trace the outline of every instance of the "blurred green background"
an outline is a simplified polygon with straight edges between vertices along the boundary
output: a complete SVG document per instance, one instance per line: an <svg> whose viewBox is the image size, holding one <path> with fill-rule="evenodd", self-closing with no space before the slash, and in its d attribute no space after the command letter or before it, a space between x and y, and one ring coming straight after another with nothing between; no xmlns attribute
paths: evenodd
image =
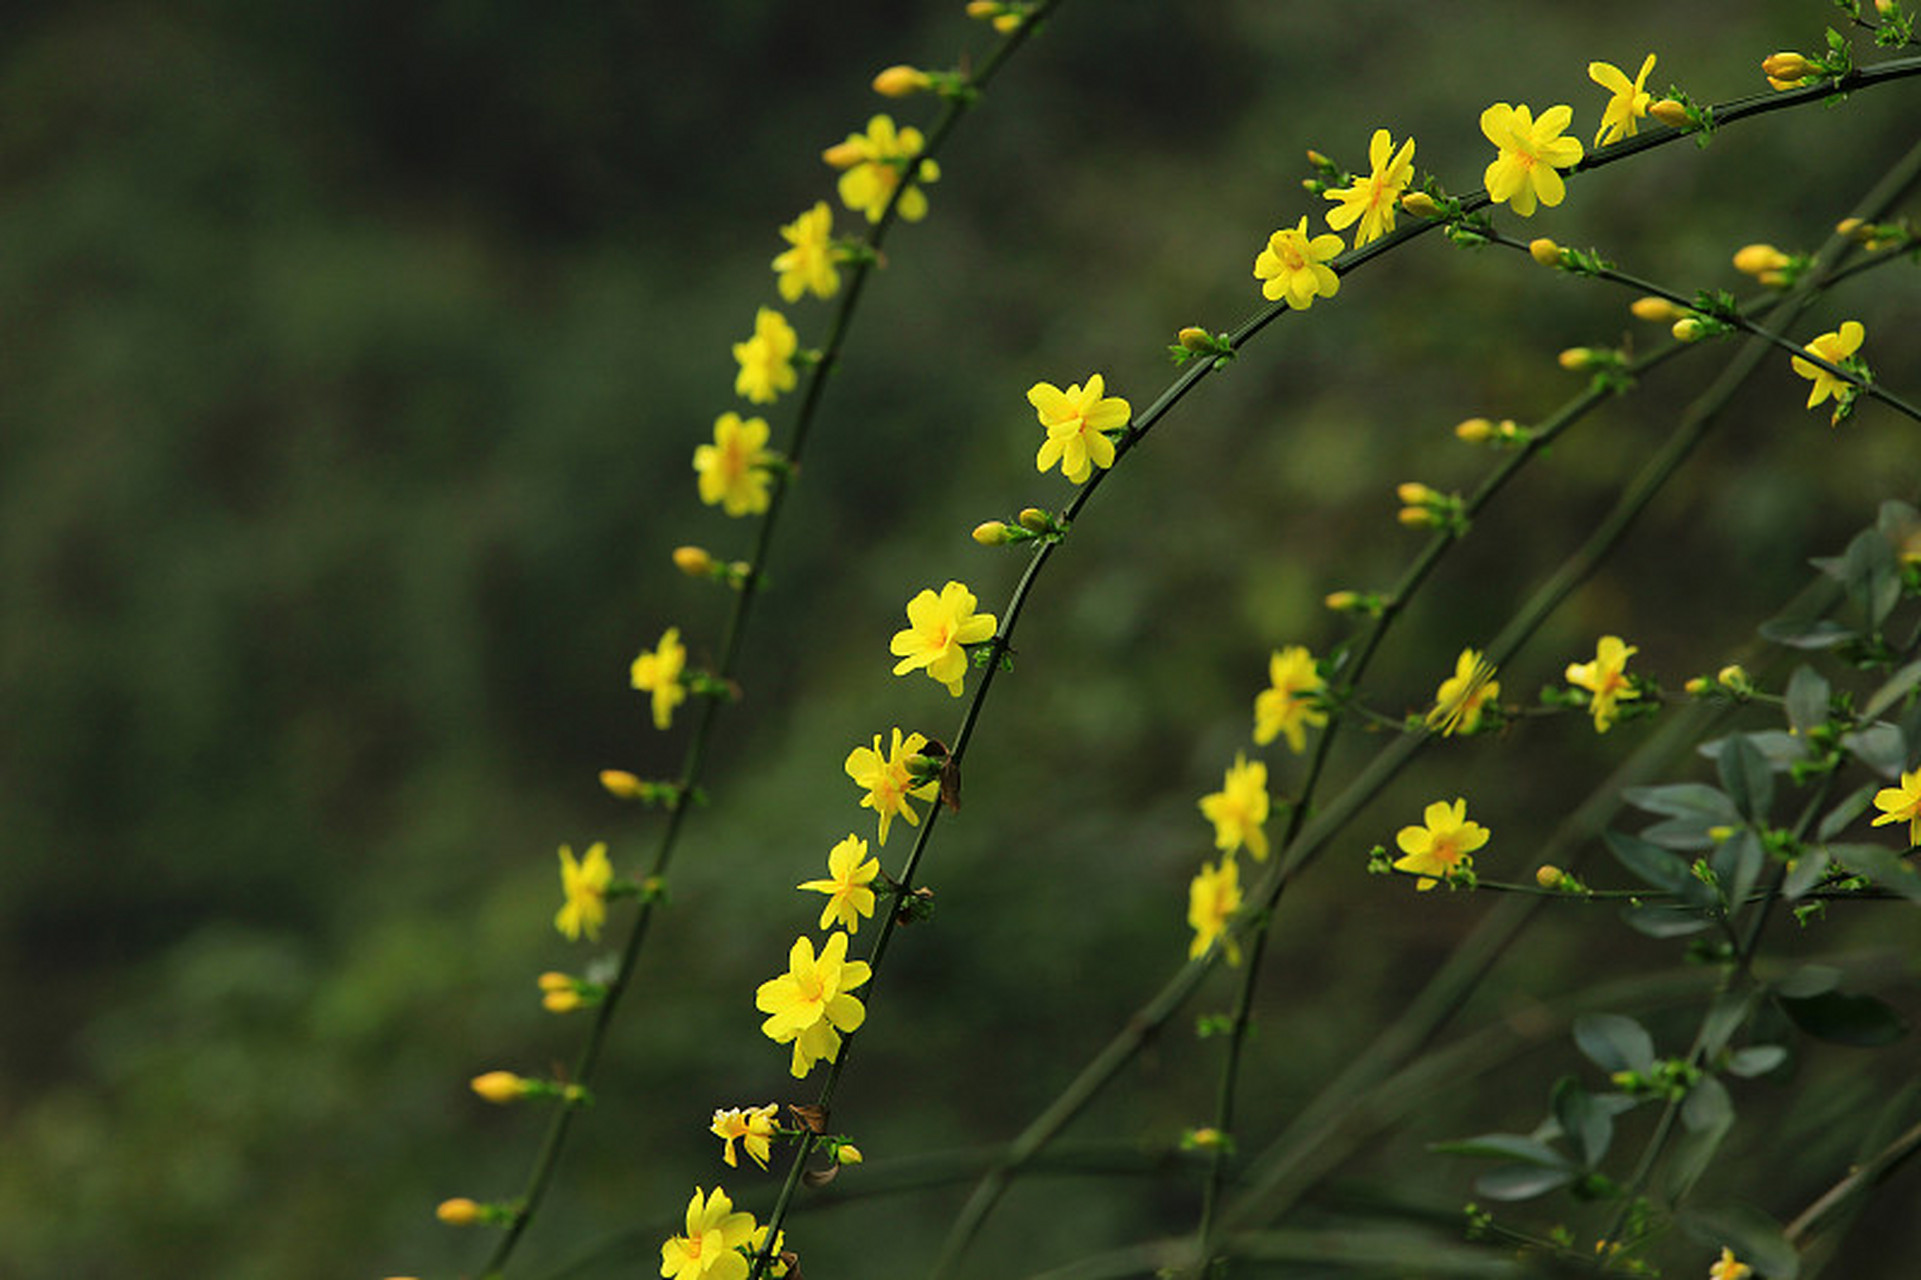
<svg viewBox="0 0 1921 1280"><path fill-rule="evenodd" d="M658 828L599 792L600 767L670 774L685 732L655 733L625 666L669 624L710 656L725 602L667 565L678 542L743 553L748 529L697 503L688 457L732 399L730 345L773 294L777 226L833 188L817 154L881 109L866 80L899 60L940 67L987 42L958 4L278 5L78 3L15 16L0 76L0 888L0 1275L302 1277L472 1271L485 1242L431 1220L441 1197L512 1195L533 1155L539 1118L472 1099L470 1074L570 1060L582 1026L539 1011L534 974L585 962L554 933L555 845L605 839L633 867ZM751 1001L816 910L790 889L867 818L840 770L847 749L896 723L949 737L959 708L929 681L890 678L885 646L911 593L962 576L997 610L1020 565L966 539L976 521L1069 496L1058 475L1036 477L1026 386L1099 372L1141 408L1171 374L1161 350L1180 324L1232 327L1258 300L1248 266L1270 230L1317 208L1299 189L1306 146L1359 166L1374 126L1418 138L1417 165L1472 190L1488 157L1474 122L1488 101L1570 102L1589 142L1604 98L1583 70L1600 57L1712 101L1756 91L1765 52L1817 46L1831 10L1810 0L1606 6L1216 3L1068 4L954 137L926 223L897 229L834 384L771 564L711 782L590 1116L523 1257L525 1275L587 1255L586 1274L650 1274L691 1189L722 1174L704 1124L712 1108L796 1097ZM1338 300L1274 329L1166 424L1100 494L1037 595L929 867L941 912L892 956L836 1119L875 1160L1004 1138L1025 1123L1185 953L1184 886L1210 845L1193 803L1241 746L1271 646L1340 640L1324 591L1384 586L1416 544L1393 523L1396 481L1470 489L1487 463L1449 434L1463 416L1539 417L1579 387L1553 353L1627 332L1626 296L1432 237L1349 279ZM1915 427L1874 406L1834 433L1781 360L1762 372L1617 558L1501 678L1521 701L1615 630L1669 688L1719 663L1889 496L1917 496ZM1508 874L1644 731L1596 739L1571 719L1430 753L1282 908L1251 1076L1250 1129L1285 1116L1350 1055L1492 903L1367 879L1363 856L1438 794L1466 793L1496 835L1483 870ZM1523 225L1682 288L1740 286L1727 257L1753 239L1809 249L1916 137L1907 84L1735 127L1575 182L1566 205ZM1725 356L1703 350L1600 412L1489 512L1380 661L1376 689L1389 715L1422 705L1462 644L1481 642L1586 529ZM1788 1216L1833 1179L1913 1056L1812 1052L1790 1087L1754 1084L1716 1189ZM1452 1213L1474 1171L1422 1148L1477 1127L1531 1128L1572 1051L1557 1038L1495 1078L1461 1082L1342 1169L1371 1193ZM1187 1179L1023 1185L982 1242L976 1275L1012 1274L1193 1224L1195 1184ZM912 1273L960 1200L950 1187L798 1217L788 1231L813 1277ZM1660 969L1675 957L1598 912L1559 915L1473 1013L1512 1018L1604 974ZM1213 1054L1181 1034L1155 1050L1076 1135L1162 1144L1207 1114ZM1911 267L1868 277L1822 305L1807 333L1861 318L1876 372L1911 398L1921 307ZM1913 922L1890 909L1778 940L1784 950L1908 948L1876 970L1914 1011ZM762 1208L775 1183L749 1171L726 1177L742 1205ZM824 332L824 305L788 307L806 345ZM1921 1245L1884 1215L1868 1235Z"/></svg>

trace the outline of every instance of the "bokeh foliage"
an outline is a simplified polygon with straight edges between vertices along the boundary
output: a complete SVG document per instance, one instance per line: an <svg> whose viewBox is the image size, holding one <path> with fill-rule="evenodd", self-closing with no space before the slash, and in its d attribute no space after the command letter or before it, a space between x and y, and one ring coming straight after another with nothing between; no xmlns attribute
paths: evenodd
<svg viewBox="0 0 1921 1280"><path fill-rule="evenodd" d="M890 61L942 62L972 38L955 5L559 7L484 0L395 8L359 2L311 9L78 3L21 21L0 74L0 823L6 1036L0 1040L0 1238L22 1274L278 1277L473 1267L477 1244L430 1221L440 1196L508 1194L532 1153L532 1124L467 1097L467 1074L568 1056L574 1030L538 1012L531 975L570 958L551 930L554 845L603 837L636 854L652 830L593 785L601 766L667 772L678 756L625 687L625 662L670 623L711 648L718 607L665 562L683 540L730 552L739 531L695 503L687 455L730 396L728 348L770 297L774 228L831 186L816 154L878 109L864 82ZM1585 62L1641 56L1704 99L1751 91L1762 53L1816 41L1828 12L1797 0L1571 11L1493 2L1419 24L1394 4L1110 3L1067 7L955 138L928 222L896 235L795 496L711 785L597 1108L531 1248L549 1262L631 1227L619 1267L643 1266L694 1182L714 1179L707 1109L787 1095L782 1054L757 1037L750 996L810 912L790 889L858 819L838 765L850 745L895 722L944 731L946 695L887 677L884 643L912 591L965 576L991 608L1014 569L965 540L971 524L1065 492L1033 471L1024 386L1099 370L1139 404L1166 378L1160 350L1178 324L1232 325L1254 306L1248 263L1268 229L1299 217L1305 146L1357 163L1375 123L1419 138L1418 163L1469 189L1486 160L1473 121L1487 100L1598 102ZM1382 582L1405 555L1389 491L1401 478L1467 487L1481 464L1447 433L1458 417L1541 414L1574 388L1552 353L1630 327L1619 295L1433 238L1260 344L1149 443L1091 513L1028 620L1010 697L994 705L933 867L941 912L901 942L840 1117L874 1157L977 1142L1017 1128L1182 953L1181 890L1207 839L1192 806L1240 741L1269 646L1340 638L1321 593ZM1608 629L1632 636L1669 684L1728 659L1825 554L1921 476L1911 427L1873 409L1831 434L1783 365L1760 378L1625 549L1502 680L1526 691ZM1620 750L1556 727L1547 746L1474 741L1431 757L1284 908L1249 1123L1283 1116L1472 924L1480 903L1412 899L1362 874L1363 853L1438 791L1471 790L1514 867ZM1582 180L1540 229L1677 284L1733 286L1727 255L1750 239L1808 248L1913 138L1913 93L1902 88L1750 125ZM1484 521L1376 674L1412 706L1586 526L1704 378L1710 356L1609 407ZM1816 1058L1792 1088L1738 1099L1763 1116L1726 1162L1768 1161L1771 1184L1729 1183L1780 1211L1812 1195L1848 1157L1839 1134L1893 1090L1874 1062ZM1421 1148L1472 1123L1525 1124L1568 1046L1547 1038L1488 1081L1463 1082L1342 1170L1373 1194L1452 1213L1468 1175ZM981 1254L1041 1265L1094 1241L1192 1225L1191 1184L1045 1182L1014 1197ZM790 1230L820 1274L884 1274L911 1265L953 1211L951 1190L803 1219ZM1479 1017L1516 1016L1608 969L1659 968L1668 954L1596 917L1531 934L1524 978L1487 990ZM1181 1041L1141 1065L1083 1137L1167 1139L1206 1108L1205 1054ZM1829 304L1867 323L1877 371L1912 395L1919 295L1906 279L1879 275ZM1873 916L1804 941L1873 955L1913 926ZM1912 950L1886 973L1913 1010Z"/></svg>

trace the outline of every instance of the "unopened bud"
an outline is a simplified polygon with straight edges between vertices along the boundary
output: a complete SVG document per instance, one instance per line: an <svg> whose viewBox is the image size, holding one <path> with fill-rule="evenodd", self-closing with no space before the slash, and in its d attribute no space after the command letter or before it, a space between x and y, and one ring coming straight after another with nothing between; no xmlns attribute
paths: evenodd
<svg viewBox="0 0 1921 1280"><path fill-rule="evenodd" d="M850 1143L840 1143L835 1152L835 1160L842 1165L856 1165L864 1162L864 1157L859 1148Z"/></svg>
<svg viewBox="0 0 1921 1280"><path fill-rule="evenodd" d="M1323 603L1325 607L1336 612L1352 612L1361 607L1361 596L1357 592L1350 590L1338 590L1325 595Z"/></svg>
<svg viewBox="0 0 1921 1280"><path fill-rule="evenodd" d="M1849 217L1836 224L1835 230L1837 234L1865 245L1872 243L1874 229L1873 225L1858 217Z"/></svg>
<svg viewBox="0 0 1921 1280"><path fill-rule="evenodd" d="M1600 362L1599 354L1594 349L1585 347L1574 347L1562 350L1557 357L1557 362L1562 369L1572 371L1581 371L1592 367Z"/></svg>
<svg viewBox="0 0 1921 1280"><path fill-rule="evenodd" d="M1433 502L1439 495L1427 485L1417 482L1404 482L1396 487L1396 496L1401 502L1410 506L1424 505Z"/></svg>
<svg viewBox="0 0 1921 1280"><path fill-rule="evenodd" d="M902 98L929 88L933 82L926 72L908 65L894 65L877 74L872 83L873 90L880 95L893 98Z"/></svg>
<svg viewBox="0 0 1921 1280"><path fill-rule="evenodd" d="M1734 255L1732 261L1735 268L1742 273L1757 277L1772 271L1777 271L1789 264L1790 257L1774 246L1762 242L1745 246Z"/></svg>
<svg viewBox="0 0 1921 1280"><path fill-rule="evenodd" d="M675 548L672 554L673 563L680 571L689 576L698 577L707 575L715 563L710 553L698 546L686 545Z"/></svg>
<svg viewBox="0 0 1921 1280"><path fill-rule="evenodd" d="M1635 300L1630 306L1630 311L1635 317L1647 321L1659 323L1670 323L1685 314L1685 310L1668 299L1655 296L1645 296Z"/></svg>
<svg viewBox="0 0 1921 1280"><path fill-rule="evenodd" d="M1404 194L1400 199L1400 204L1403 209L1411 214L1425 218L1434 218L1440 215L1440 207L1434 199L1425 192L1415 191Z"/></svg>
<svg viewBox="0 0 1921 1280"><path fill-rule="evenodd" d="M1750 676L1740 664L1729 664L1720 669L1716 674L1716 680L1723 686L1736 693L1743 694L1751 692L1753 688Z"/></svg>
<svg viewBox="0 0 1921 1280"><path fill-rule="evenodd" d="M1178 344L1188 351L1198 353L1210 351L1214 348L1215 340L1207 330L1192 325L1179 330L1177 337Z"/></svg>
<svg viewBox="0 0 1921 1280"><path fill-rule="evenodd" d="M1559 886L1565 874L1561 869L1551 864L1545 864L1537 869L1535 876L1537 884L1544 889L1555 889Z"/></svg>
<svg viewBox="0 0 1921 1280"><path fill-rule="evenodd" d="M1698 317L1693 315L1687 315L1675 321L1670 330L1672 336L1678 341L1689 344L1705 335L1706 327Z"/></svg>
<svg viewBox="0 0 1921 1280"><path fill-rule="evenodd" d="M1690 121L1686 107L1680 101L1670 98L1663 98L1652 103L1648 109L1648 114L1659 122L1675 128L1683 128L1689 125Z"/></svg>
<svg viewBox="0 0 1921 1280"><path fill-rule="evenodd" d="M1333 167L1332 163L1326 156L1315 149L1309 148L1306 152L1306 157L1310 164L1318 168L1328 168Z"/></svg>
<svg viewBox="0 0 1921 1280"><path fill-rule="evenodd" d="M1684 692L1693 697L1700 697L1704 696L1713 690L1716 682L1705 676L1696 676L1687 680L1683 686Z"/></svg>
<svg viewBox="0 0 1921 1280"><path fill-rule="evenodd" d="M1551 267L1561 266L1563 250L1553 239L1541 237L1531 241L1528 246L1529 255L1540 265Z"/></svg>
<svg viewBox="0 0 1921 1280"><path fill-rule="evenodd" d="M822 151L822 160L832 167L838 169L847 169L862 162L864 155L861 145L852 141L844 141Z"/></svg>
<svg viewBox="0 0 1921 1280"><path fill-rule="evenodd" d="M979 19L992 17L999 13L1001 5L993 0L969 0L964 13L970 18Z"/></svg>
<svg viewBox="0 0 1921 1280"><path fill-rule="evenodd" d="M1791 51L1784 51L1769 55L1762 63L1762 72L1771 80L1777 81L1794 82L1813 74L1816 69L1803 54Z"/></svg>
<svg viewBox="0 0 1921 1280"><path fill-rule="evenodd" d="M519 1100L527 1094L529 1081L513 1073L505 1071L492 1071L473 1078L470 1083L472 1090L483 1099L496 1104L504 1104Z"/></svg>
<svg viewBox="0 0 1921 1280"><path fill-rule="evenodd" d="M1049 531L1054 525L1053 517L1047 512L1039 508L1028 507L1018 513L1017 520L1021 527L1031 532L1039 533Z"/></svg>
<svg viewBox="0 0 1921 1280"><path fill-rule="evenodd" d="M482 1215L481 1206L474 1200L463 1196L442 1201L436 1208L436 1217L445 1224L455 1226L464 1226L471 1225L479 1221Z"/></svg>
<svg viewBox="0 0 1921 1280"><path fill-rule="evenodd" d="M1427 507L1417 506L1408 506L1401 509L1396 515L1400 523L1411 528L1433 527L1439 523L1439 518L1434 511Z"/></svg>
<svg viewBox="0 0 1921 1280"><path fill-rule="evenodd" d="M1009 12L1000 14L992 19L992 25L997 32L1003 34L1011 33L1019 28L1023 20L1023 15L1017 12Z"/></svg>
<svg viewBox="0 0 1921 1280"><path fill-rule="evenodd" d="M1462 421L1454 426L1454 434L1461 440L1471 443L1484 443L1495 438L1499 434L1493 423L1485 417L1477 417Z"/></svg>
<svg viewBox="0 0 1921 1280"><path fill-rule="evenodd" d="M1003 545L1011 541L1011 529L1002 521L995 520L981 523L974 528L971 535L974 541L983 546L996 546Z"/></svg>
<svg viewBox="0 0 1921 1280"><path fill-rule="evenodd" d="M599 780L604 789L616 798L627 800L643 799L646 793L646 787L640 778L630 772L610 769L599 772Z"/></svg>

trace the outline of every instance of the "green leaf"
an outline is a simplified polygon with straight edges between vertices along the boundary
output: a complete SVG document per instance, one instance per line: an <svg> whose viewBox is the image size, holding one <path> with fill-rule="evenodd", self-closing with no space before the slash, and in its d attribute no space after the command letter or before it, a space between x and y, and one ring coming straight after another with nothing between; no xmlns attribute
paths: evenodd
<svg viewBox="0 0 1921 1280"><path fill-rule="evenodd" d="M1785 1062L1789 1051L1781 1045L1758 1045L1744 1048L1731 1055L1726 1068L1729 1073L1741 1078L1754 1078L1769 1073Z"/></svg>
<svg viewBox="0 0 1921 1280"><path fill-rule="evenodd" d="M1797 733L1806 734L1813 728L1826 722L1829 716L1831 689L1829 682L1811 667L1802 665L1793 672L1784 695L1785 712L1789 723Z"/></svg>
<svg viewBox="0 0 1921 1280"><path fill-rule="evenodd" d="M1746 734L1736 734L1725 739L1717 758L1717 768L1723 788L1741 814L1755 823L1764 823L1773 798L1773 779L1767 758Z"/></svg>
<svg viewBox="0 0 1921 1280"><path fill-rule="evenodd" d="M1778 1224L1764 1214L1746 1206L1729 1206L1709 1210L1686 1209L1677 1217L1684 1230L1708 1249L1731 1248L1738 1258L1768 1280L1796 1280L1799 1270L1799 1255Z"/></svg>
<svg viewBox="0 0 1921 1280"><path fill-rule="evenodd" d="M1679 937L1701 932L1710 927L1710 921L1696 911L1672 906L1643 904L1626 907L1622 913L1623 921L1636 931L1648 937L1663 939Z"/></svg>
<svg viewBox="0 0 1921 1280"><path fill-rule="evenodd" d="M1812 1037L1833 1043L1862 1048L1881 1047L1896 1042L1906 1034L1907 1026L1889 1005L1874 997L1831 991L1818 995L1798 998L1776 995L1779 1005L1796 1026Z"/></svg>
<svg viewBox="0 0 1921 1280"><path fill-rule="evenodd" d="M1861 715L1865 719L1872 719L1904 698L1911 689L1921 682L1921 660L1916 660L1899 669L1873 693L1863 707Z"/></svg>
<svg viewBox="0 0 1921 1280"><path fill-rule="evenodd" d="M1704 1076L1689 1092L1680 1109L1683 1131L1676 1143L1666 1173L1667 1192L1671 1199L1682 1199L1709 1166L1733 1124L1735 1115L1731 1100L1724 1086L1712 1076Z"/></svg>
<svg viewBox="0 0 1921 1280"><path fill-rule="evenodd" d="M1644 882L1674 896L1689 906L1704 907L1711 904L1711 891L1694 876L1689 865L1672 852L1637 837L1609 829L1604 834L1604 843L1619 862Z"/></svg>
<svg viewBox="0 0 1921 1280"><path fill-rule="evenodd" d="M1881 845L1860 843L1842 843L1828 846L1826 851L1833 858L1882 887L1896 893L1910 901L1921 903L1921 872L1894 850Z"/></svg>
<svg viewBox="0 0 1921 1280"><path fill-rule="evenodd" d="M1605 1156L1611 1144L1613 1133L1613 1115L1606 1109L1572 1077L1564 1077L1555 1084L1552 1096L1552 1113L1574 1151L1575 1159L1583 1169L1590 1170L1596 1167Z"/></svg>
<svg viewBox="0 0 1921 1280"><path fill-rule="evenodd" d="M1861 609L1872 630L1877 630L1898 601L1901 589L1900 566L1890 541L1876 528L1858 533L1840 557L1818 557L1812 562L1825 573L1841 582L1851 602Z"/></svg>
<svg viewBox="0 0 1921 1280"><path fill-rule="evenodd" d="M1762 623L1758 629L1760 635L1771 642L1798 649L1813 650L1828 649L1858 638L1858 632L1854 629L1825 618L1798 620L1776 618Z"/></svg>
<svg viewBox="0 0 1921 1280"><path fill-rule="evenodd" d="M1730 911L1738 909L1752 889L1766 860L1765 852L1758 838L1752 830L1744 828L1719 845L1709 863L1716 875L1721 891Z"/></svg>
<svg viewBox="0 0 1921 1280"><path fill-rule="evenodd" d="M1577 1172L1574 1168L1552 1169L1523 1164L1501 1166L1481 1175L1474 1183L1477 1193L1489 1199L1516 1201L1533 1198L1567 1185L1575 1180Z"/></svg>
<svg viewBox="0 0 1921 1280"><path fill-rule="evenodd" d="M1623 1071L1647 1072L1654 1064L1654 1046L1651 1036L1638 1022L1623 1015L1600 1013L1581 1015L1575 1019L1572 1030L1577 1047L1592 1062L1610 1075Z"/></svg>
<svg viewBox="0 0 1921 1280"><path fill-rule="evenodd" d="M1867 810L1879 784L1869 783L1859 788L1845 797L1826 814L1816 829L1816 839L1826 841L1850 825Z"/></svg>
<svg viewBox="0 0 1921 1280"><path fill-rule="evenodd" d="M1703 1052L1710 1056L1718 1054L1748 1017L1753 1005L1750 995L1725 991L1713 1000L1704 1019L1700 1035Z"/></svg>
<svg viewBox="0 0 1921 1280"><path fill-rule="evenodd" d="M1808 754L1807 741L1798 735L1779 730L1764 730L1743 735L1767 760L1771 768L1778 772L1788 771L1794 765L1806 759ZM1697 752L1704 757L1718 762L1728 739L1713 739L1698 745Z"/></svg>
<svg viewBox="0 0 1921 1280"><path fill-rule="evenodd" d="M1537 1139L1518 1134L1494 1133L1467 1139L1429 1144L1429 1149L1437 1153L1475 1158L1493 1158L1564 1170L1571 1168L1565 1156Z"/></svg>
<svg viewBox="0 0 1921 1280"><path fill-rule="evenodd" d="M1901 772L1906 762L1907 748L1902 731L1887 723L1881 722L1842 736L1841 745L1874 771L1890 776Z"/></svg>
<svg viewBox="0 0 1921 1280"><path fill-rule="evenodd" d="M1799 967L1773 985L1775 992L1780 995L1795 998L1805 998L1831 991L1837 986L1842 976L1840 970L1828 965L1808 964Z"/></svg>
<svg viewBox="0 0 1921 1280"><path fill-rule="evenodd" d="M1825 848L1815 847L1803 850L1796 858L1784 881L1782 891L1784 897L1791 901L1799 899L1821 883L1831 867L1831 861Z"/></svg>
<svg viewBox="0 0 1921 1280"><path fill-rule="evenodd" d="M1710 824L1732 824L1738 821L1740 814L1726 793L1705 783L1682 783L1665 785L1633 787L1622 791L1622 798L1628 803L1648 812L1675 817L1697 817Z"/></svg>

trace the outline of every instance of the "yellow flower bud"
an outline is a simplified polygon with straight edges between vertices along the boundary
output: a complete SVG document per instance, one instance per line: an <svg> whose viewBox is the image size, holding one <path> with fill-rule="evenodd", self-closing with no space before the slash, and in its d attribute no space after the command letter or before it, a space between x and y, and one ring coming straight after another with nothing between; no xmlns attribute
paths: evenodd
<svg viewBox="0 0 1921 1280"><path fill-rule="evenodd" d="M1544 889L1553 889L1559 886L1565 874L1561 869L1551 864L1545 864L1538 868L1535 874L1537 885Z"/></svg>
<svg viewBox="0 0 1921 1280"><path fill-rule="evenodd" d="M1738 664L1729 664L1720 669L1715 678L1723 684L1732 685L1747 683L1748 677L1743 667Z"/></svg>
<svg viewBox="0 0 1921 1280"><path fill-rule="evenodd" d="M1698 697L1706 695L1714 688L1714 682L1705 676L1697 676L1689 679L1683 685L1684 690L1689 696Z"/></svg>
<svg viewBox="0 0 1921 1280"><path fill-rule="evenodd" d="M1684 128L1690 123L1685 106L1677 100L1670 98L1663 98L1652 103L1648 109L1648 114L1660 122L1675 128Z"/></svg>
<svg viewBox="0 0 1921 1280"><path fill-rule="evenodd" d="M1794 82L1815 73L1815 69L1806 57L1795 51L1782 51L1770 55L1761 63L1763 74L1772 81Z"/></svg>
<svg viewBox="0 0 1921 1280"><path fill-rule="evenodd" d="M856 1165L864 1162L864 1156L858 1148L850 1143L840 1143L835 1152L835 1160L842 1165Z"/></svg>
<svg viewBox="0 0 1921 1280"><path fill-rule="evenodd" d="M628 771L608 769L600 772L599 780L604 789L616 798L623 799L641 799L645 793L645 787L640 778Z"/></svg>
<svg viewBox="0 0 1921 1280"><path fill-rule="evenodd" d="M443 1201L436 1207L436 1217L445 1224L455 1226L470 1226L481 1219L481 1206L471 1198L458 1197Z"/></svg>
<svg viewBox="0 0 1921 1280"><path fill-rule="evenodd" d="M1499 433L1493 423L1485 417L1476 417L1457 423L1453 430L1457 438L1469 443L1484 443L1495 438Z"/></svg>
<svg viewBox="0 0 1921 1280"><path fill-rule="evenodd" d="M1635 317L1647 321L1661 323L1670 323L1684 315L1686 310L1667 299L1654 296L1645 296L1635 300L1630 306L1630 311Z"/></svg>
<svg viewBox="0 0 1921 1280"><path fill-rule="evenodd" d="M1003 521L994 520L981 523L974 528L971 535L974 541L983 546L994 546L1003 545L1011 540L1011 531Z"/></svg>
<svg viewBox="0 0 1921 1280"><path fill-rule="evenodd" d="M1323 154L1310 147L1305 153L1309 163L1318 168L1331 166L1332 162Z"/></svg>
<svg viewBox="0 0 1921 1280"><path fill-rule="evenodd" d="M1772 271L1777 271L1790 263L1788 255L1771 245L1758 243L1745 246L1734 255L1732 261L1735 268L1743 273L1758 277Z"/></svg>
<svg viewBox="0 0 1921 1280"><path fill-rule="evenodd" d="M1000 4L993 0L970 0L965 9L966 17L977 19L988 18L996 15L1000 9Z"/></svg>
<svg viewBox="0 0 1921 1280"><path fill-rule="evenodd" d="M1403 195L1399 202L1403 210L1411 214L1425 218L1434 218L1440 215L1440 206L1426 192L1414 191Z"/></svg>
<svg viewBox="0 0 1921 1280"><path fill-rule="evenodd" d="M1561 263L1563 250L1552 238L1540 237L1531 241L1528 246L1529 255L1540 265L1557 268Z"/></svg>
<svg viewBox="0 0 1921 1280"><path fill-rule="evenodd" d="M1326 595L1323 602L1325 607L1332 611L1341 612L1353 611L1360 606L1360 595L1352 590L1337 590Z"/></svg>
<svg viewBox="0 0 1921 1280"><path fill-rule="evenodd" d="M1439 494L1424 484L1417 482L1403 482L1395 488L1397 497L1402 503L1412 506L1416 506L1432 502Z"/></svg>
<svg viewBox="0 0 1921 1280"><path fill-rule="evenodd" d="M570 987L566 990L552 991L543 996L542 1005L547 1011L558 1014L575 1011L583 1006L584 1001L578 992Z"/></svg>
<svg viewBox="0 0 1921 1280"><path fill-rule="evenodd" d="M1177 340L1180 346L1189 351L1198 353L1212 350L1214 345L1213 337L1204 329L1190 325L1178 331Z"/></svg>
<svg viewBox="0 0 1921 1280"><path fill-rule="evenodd" d="M704 576L711 571L714 561L710 553L698 546L687 545L676 548L672 554L673 563L683 573L692 577Z"/></svg>
<svg viewBox="0 0 1921 1280"><path fill-rule="evenodd" d="M1413 528L1431 527L1439 523L1438 518L1433 511L1425 507L1408 506L1401 509L1397 514L1397 518L1401 524Z"/></svg>
<svg viewBox="0 0 1921 1280"><path fill-rule="evenodd" d="M1192 1149L1203 1150L1212 1150L1223 1146L1223 1136L1219 1129L1210 1126L1194 1129L1188 1134L1186 1145Z"/></svg>
<svg viewBox="0 0 1921 1280"><path fill-rule="evenodd" d="M1874 0L1874 6L1878 14L1885 17L1893 14L1896 10L1898 0Z"/></svg>
<svg viewBox="0 0 1921 1280"><path fill-rule="evenodd" d="M1048 531L1054 524L1050 513L1038 508L1030 507L1022 509L1018 514L1017 519L1021 527L1031 532L1039 533Z"/></svg>
<svg viewBox="0 0 1921 1280"><path fill-rule="evenodd" d="M1587 369L1597 364L1597 354L1592 348L1582 347L1575 347L1562 350L1557 357L1557 362L1563 370L1578 371Z"/></svg>
<svg viewBox="0 0 1921 1280"><path fill-rule="evenodd" d="M1705 327L1698 317L1686 314L1671 326L1671 335L1678 341L1686 343L1694 342L1704 335Z"/></svg>
<svg viewBox="0 0 1921 1280"><path fill-rule="evenodd" d="M863 161L862 151L859 145L850 141L844 141L822 151L822 160L835 169L848 169Z"/></svg>
<svg viewBox="0 0 1921 1280"><path fill-rule="evenodd" d="M873 90L884 97L902 98L931 87L932 80L926 72L908 65L894 65L877 74L872 83Z"/></svg>
<svg viewBox="0 0 1921 1280"><path fill-rule="evenodd" d="M482 1098L492 1103L503 1104L519 1100L527 1094L529 1081L511 1072L496 1070L472 1078L470 1085L474 1092Z"/></svg>
<svg viewBox="0 0 1921 1280"><path fill-rule="evenodd" d="M1004 13L993 18L992 23L995 30L1002 34L1007 34L1016 30L1021 24L1023 19L1020 13Z"/></svg>

